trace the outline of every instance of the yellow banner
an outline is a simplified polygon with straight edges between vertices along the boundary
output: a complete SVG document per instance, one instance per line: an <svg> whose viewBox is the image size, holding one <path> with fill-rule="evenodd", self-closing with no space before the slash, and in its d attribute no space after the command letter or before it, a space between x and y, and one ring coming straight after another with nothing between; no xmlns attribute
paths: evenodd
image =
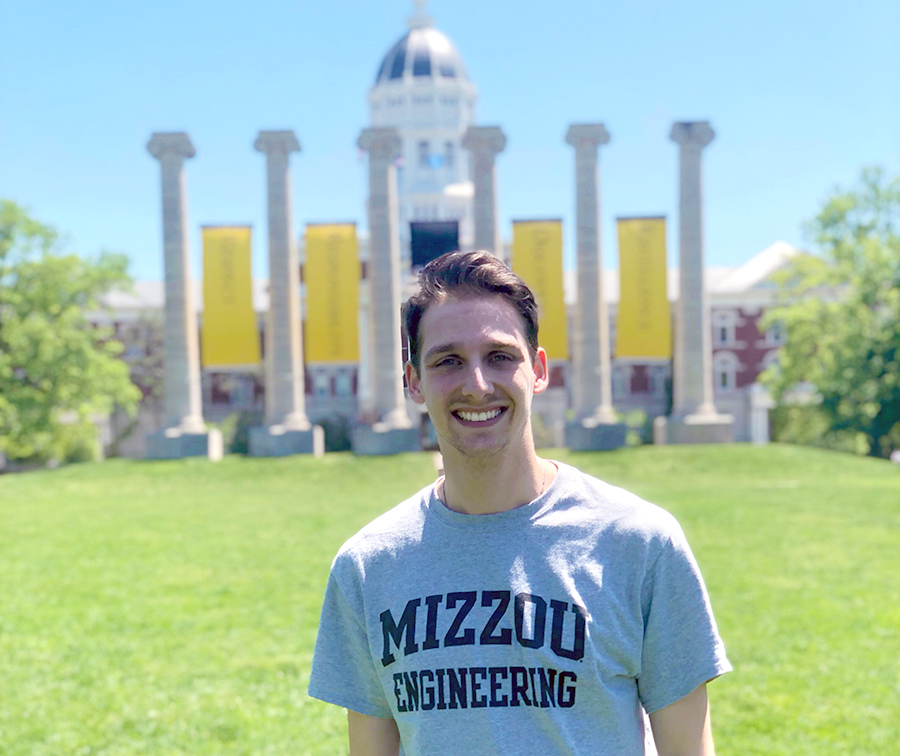
<svg viewBox="0 0 900 756"><path fill-rule="evenodd" d="M534 293L539 309L539 343L546 351L549 359L565 360L569 357L568 343L567 318L563 292L562 222L558 220L541 221L513 221L512 268Z"/></svg>
<svg viewBox="0 0 900 756"><path fill-rule="evenodd" d="M308 224L306 231L306 250L304 272L306 305L305 353L308 362L357 362L359 358L358 320L360 267L355 224Z"/></svg>
<svg viewBox="0 0 900 756"><path fill-rule="evenodd" d="M616 331L616 357L661 358L672 358L672 335L671 312L667 296L666 229L664 217L618 219L620 293Z"/></svg>
<svg viewBox="0 0 900 756"><path fill-rule="evenodd" d="M201 359L204 367L228 368L259 365L261 359L259 327L252 303L251 248L251 227L202 227L203 265L203 295L202 342Z"/></svg>

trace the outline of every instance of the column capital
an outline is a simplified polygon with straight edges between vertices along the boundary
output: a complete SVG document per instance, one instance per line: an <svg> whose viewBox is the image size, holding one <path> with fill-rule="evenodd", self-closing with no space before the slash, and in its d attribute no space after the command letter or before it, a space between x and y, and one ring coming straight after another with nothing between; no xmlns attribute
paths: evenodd
<svg viewBox="0 0 900 756"><path fill-rule="evenodd" d="M193 158L196 152L186 132L157 132L152 134L147 146L148 152L154 157L160 160L169 156L174 156L182 158Z"/></svg>
<svg viewBox="0 0 900 756"><path fill-rule="evenodd" d="M467 130L463 138L462 143L462 147L473 151L484 150L496 154L502 152L505 148L507 140L500 127L494 126L478 127L474 126L470 126Z"/></svg>
<svg viewBox="0 0 900 756"><path fill-rule="evenodd" d="M691 145L695 145L702 148L708 145L715 138L715 133L707 121L699 122L675 122L672 127L670 134L670 139L675 142L683 146Z"/></svg>
<svg viewBox="0 0 900 756"><path fill-rule="evenodd" d="M402 144L399 132L396 128L380 127L376 128L366 128L361 132L357 142L358 147L369 152L370 156L392 160L399 156Z"/></svg>
<svg viewBox="0 0 900 756"><path fill-rule="evenodd" d="M280 153L287 154L291 152L299 152L301 148L300 144L295 134L292 130L281 130L279 131L260 131L253 145L255 150L265 153Z"/></svg>
<svg viewBox="0 0 900 756"><path fill-rule="evenodd" d="M574 124L570 125L565 137L565 141L569 144L577 148L587 146L595 149L601 145L606 144L610 141L610 136L603 124L598 123L596 124Z"/></svg>

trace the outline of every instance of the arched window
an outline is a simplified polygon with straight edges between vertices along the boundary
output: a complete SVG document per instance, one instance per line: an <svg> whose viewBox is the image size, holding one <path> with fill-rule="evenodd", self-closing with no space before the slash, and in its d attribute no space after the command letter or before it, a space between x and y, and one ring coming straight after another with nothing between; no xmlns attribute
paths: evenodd
<svg viewBox="0 0 900 756"><path fill-rule="evenodd" d="M736 339L735 331L736 323L736 314L732 311L720 311L712 313L713 333L713 346L733 346Z"/></svg>
<svg viewBox="0 0 900 756"><path fill-rule="evenodd" d="M713 361L714 391L730 391L736 388L736 378L739 362L737 356L730 352L719 352L714 355Z"/></svg>
<svg viewBox="0 0 900 756"><path fill-rule="evenodd" d="M772 365L778 363L778 350L772 350L767 352L761 362L761 371L766 369Z"/></svg>
<svg viewBox="0 0 900 756"><path fill-rule="evenodd" d="M783 323L779 321L774 321L766 331L765 336L765 341L767 345L774 346L779 346L783 344L785 340L785 332Z"/></svg>

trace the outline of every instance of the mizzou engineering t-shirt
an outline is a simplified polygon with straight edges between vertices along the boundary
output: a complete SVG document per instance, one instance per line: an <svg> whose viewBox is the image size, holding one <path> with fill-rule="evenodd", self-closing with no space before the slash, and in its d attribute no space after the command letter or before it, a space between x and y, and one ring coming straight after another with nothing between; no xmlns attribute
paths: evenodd
<svg viewBox="0 0 900 756"><path fill-rule="evenodd" d="M396 719L405 756L472 756L476 754L578 754L626 756L644 754L643 708L652 713L730 669L701 576L678 522L664 510L558 462L558 474L550 486L537 500L511 511L489 515L466 515L448 509L438 498L434 484L370 523L342 547L333 563L325 595L308 694L366 715Z"/></svg>

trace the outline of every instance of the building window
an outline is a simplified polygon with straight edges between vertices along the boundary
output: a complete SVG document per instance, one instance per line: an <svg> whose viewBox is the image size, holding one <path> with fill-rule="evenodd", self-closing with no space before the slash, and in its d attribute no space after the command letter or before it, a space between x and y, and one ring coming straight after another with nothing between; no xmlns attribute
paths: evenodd
<svg viewBox="0 0 900 756"><path fill-rule="evenodd" d="M614 398L626 397L630 395L631 366L613 366L612 373L612 389Z"/></svg>
<svg viewBox="0 0 900 756"><path fill-rule="evenodd" d="M337 372L335 376L335 395L344 397L351 396L353 392L352 389L353 377L350 369L342 369Z"/></svg>
<svg viewBox="0 0 900 756"><path fill-rule="evenodd" d="M423 140L418 142L418 162L420 167L429 167L429 146L428 142Z"/></svg>
<svg viewBox="0 0 900 756"><path fill-rule="evenodd" d="M727 352L720 352L715 355L713 360L714 380L714 389L718 391L730 391L736 388L736 380L738 365L738 359L733 353Z"/></svg>
<svg viewBox="0 0 900 756"><path fill-rule="evenodd" d="M785 333L784 324L779 321L774 321L765 332L765 341L768 346L781 346L785 341Z"/></svg>
<svg viewBox="0 0 900 756"><path fill-rule="evenodd" d="M142 346L138 344L130 343L125 348L121 356L126 362L135 362L145 356L145 352Z"/></svg>
<svg viewBox="0 0 900 756"><path fill-rule="evenodd" d="M735 312L713 312L713 340L714 346L732 346L735 342L735 333L736 321Z"/></svg>
<svg viewBox="0 0 900 756"><path fill-rule="evenodd" d="M778 350L773 350L766 353L761 363L761 367L760 372L761 372L778 363Z"/></svg>
<svg viewBox="0 0 900 756"><path fill-rule="evenodd" d="M649 367L649 392L652 396L657 397L665 396L666 390L666 382L668 371L666 367L662 365L654 365Z"/></svg>
<svg viewBox="0 0 900 756"><path fill-rule="evenodd" d="M445 143L445 153L444 162L447 168L453 167L455 158L454 153L454 143L449 141Z"/></svg>
<svg viewBox="0 0 900 756"><path fill-rule="evenodd" d="M330 375L326 372L322 372L316 371L313 376L313 396L331 396L331 382Z"/></svg>

